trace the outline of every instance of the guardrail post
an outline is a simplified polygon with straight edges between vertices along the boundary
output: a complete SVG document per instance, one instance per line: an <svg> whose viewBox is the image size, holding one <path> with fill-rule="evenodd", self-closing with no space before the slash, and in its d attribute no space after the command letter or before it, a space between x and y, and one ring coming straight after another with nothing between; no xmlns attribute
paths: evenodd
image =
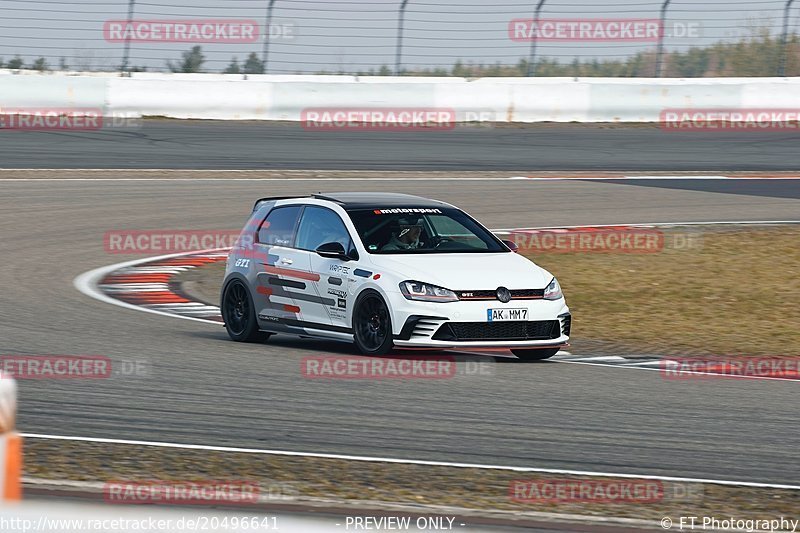
<svg viewBox="0 0 800 533"><path fill-rule="evenodd" d="M666 17L667 9L672 0L665 0L661 6L660 15L660 21L659 36L656 61L656 77L660 78L662 73L663 57L663 51Z"/></svg>
<svg viewBox="0 0 800 533"><path fill-rule="evenodd" d="M399 10L398 19L398 27L396 48L395 67L394 72L396 76L400 75L401 66L402 44L405 10L409 0L402 0Z"/></svg>
<svg viewBox="0 0 800 533"><path fill-rule="evenodd" d="M126 34L121 69L121 73L124 75L129 72L128 66L130 50L130 44L132 32L130 28L132 24L132 20L134 15L135 0L129 0L127 23Z"/></svg>
<svg viewBox="0 0 800 533"><path fill-rule="evenodd" d="M265 30L263 47L262 52L262 57L263 73L266 74L268 66L268 59L271 25L273 9L276 0L269 0L266 16Z"/></svg>
<svg viewBox="0 0 800 533"><path fill-rule="evenodd" d="M535 10L533 25L534 25L533 30L531 33L531 43L529 53L529 57L526 76L531 77L536 75L536 57L537 39L539 28L539 23L540 13L546 0L539 0Z"/></svg>
<svg viewBox="0 0 800 533"><path fill-rule="evenodd" d="M15 424L17 408L17 386L15 381L11 376L0 373L0 501L4 502L21 500L22 442L22 438L15 430Z"/></svg>
<svg viewBox="0 0 800 533"><path fill-rule="evenodd" d="M788 0L784 7L783 28L781 39L781 54L778 75L780 77L785 77L788 49L788 31L791 5L795 0Z"/></svg>

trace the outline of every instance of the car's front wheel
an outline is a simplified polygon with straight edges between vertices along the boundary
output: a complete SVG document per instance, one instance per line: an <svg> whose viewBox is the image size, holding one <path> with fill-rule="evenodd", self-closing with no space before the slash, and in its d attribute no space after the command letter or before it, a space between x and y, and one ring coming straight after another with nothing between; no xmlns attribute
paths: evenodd
<svg viewBox="0 0 800 533"><path fill-rule="evenodd" d="M513 349L510 351L522 361L534 361L547 359L557 354L559 350L557 347L552 349Z"/></svg>
<svg viewBox="0 0 800 533"><path fill-rule="evenodd" d="M382 355L388 353L393 347L391 319L388 308L380 294L372 290L367 290L358 297L354 309L353 320L354 340L356 346L363 355Z"/></svg>
<svg viewBox="0 0 800 533"><path fill-rule="evenodd" d="M234 279L226 286L222 300L222 314L226 330L232 340L240 342L260 342L266 340L271 334L259 330L252 298L245 284L238 279Z"/></svg>

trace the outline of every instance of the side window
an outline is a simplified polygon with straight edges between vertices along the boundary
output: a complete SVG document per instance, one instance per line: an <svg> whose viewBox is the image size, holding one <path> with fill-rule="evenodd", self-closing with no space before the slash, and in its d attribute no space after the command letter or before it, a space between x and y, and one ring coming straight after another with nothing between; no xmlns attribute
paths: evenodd
<svg viewBox="0 0 800 533"><path fill-rule="evenodd" d="M340 217L333 211L325 208L313 206L307 206L302 216L298 230L296 246L301 249L314 251L322 244L332 242L340 242L347 251L351 246L350 236Z"/></svg>
<svg viewBox="0 0 800 533"><path fill-rule="evenodd" d="M258 242L264 244L271 244L281 246L292 246L294 235L294 229L302 206L288 206L273 209L262 224L258 232Z"/></svg>

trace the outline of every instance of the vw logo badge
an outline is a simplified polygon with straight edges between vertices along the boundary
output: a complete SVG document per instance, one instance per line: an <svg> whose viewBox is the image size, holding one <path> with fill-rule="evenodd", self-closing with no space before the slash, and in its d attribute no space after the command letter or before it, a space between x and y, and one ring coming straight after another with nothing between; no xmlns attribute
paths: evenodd
<svg viewBox="0 0 800 533"><path fill-rule="evenodd" d="M511 292L505 287L500 286L496 291L497 299L502 302L506 303L510 301L512 297Z"/></svg>

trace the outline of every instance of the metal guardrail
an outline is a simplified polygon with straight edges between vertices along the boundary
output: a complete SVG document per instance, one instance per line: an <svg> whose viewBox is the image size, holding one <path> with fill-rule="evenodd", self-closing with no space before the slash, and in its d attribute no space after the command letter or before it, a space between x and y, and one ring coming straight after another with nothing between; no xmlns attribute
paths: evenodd
<svg viewBox="0 0 800 533"><path fill-rule="evenodd" d="M129 33L123 42L110 42L103 36L103 23L111 19L135 23L140 20L247 19L258 21L264 31L255 42L213 46L207 42L193 52L200 68L188 72L222 72L232 56L249 59L245 73L308 73L426 75L459 75L458 66L501 72L487 75L549 76L546 66L605 62L610 65L634 60L644 52L648 64L634 76L655 77L675 75L670 56L678 50L712 48L716 43L752 37L752 20L763 21L756 30L768 29L775 57L768 63L773 72L764 72L766 58L752 58L746 68L760 67L760 72L728 72L716 75L739 76L800 74L800 39L792 30L792 0L732 0L724 4L712 1L676 0L616 0L592 7L583 0L505 0L499 5L479 0L386 0L364 4L346 0L319 2L315 0L236 0L196 5L180 0L88 0L76 4L60 0L0 0L3 33L0 37L0 67L52 70L59 56L59 70L118 70L125 73L142 69L165 71L167 54L188 53L189 43L181 41L180 45L137 41ZM570 43L561 39L544 39L535 34L524 43L528 50L509 39L511 20L528 15L536 28L546 20L631 19L641 15L660 21L661 31L655 43L590 40ZM684 38L679 44L663 29L689 16L704 24L710 34ZM290 24L300 33L292 40L272 33L276 26Z"/></svg>

